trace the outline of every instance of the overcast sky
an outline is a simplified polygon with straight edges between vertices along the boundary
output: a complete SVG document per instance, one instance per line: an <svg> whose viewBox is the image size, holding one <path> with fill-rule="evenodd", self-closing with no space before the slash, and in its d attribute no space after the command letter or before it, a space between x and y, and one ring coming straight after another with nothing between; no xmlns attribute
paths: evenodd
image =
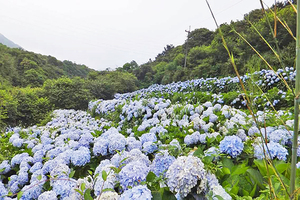
<svg viewBox="0 0 300 200"><path fill-rule="evenodd" d="M162 52L164 47L168 44L179 45L183 44L187 35L186 31L191 25L191 30L198 28L205 27L211 30L216 29L205 0L83 0L0 0L0 33L27 50L46 55L50 55L62 60L69 60L80 64L84 64L91 68L98 70L113 69L133 60L140 64L146 63L151 57L152 61L157 54ZM245 14L252 10L260 7L259 0L209 0L219 24L242 19ZM276 1L272 0L263 1L270 6Z"/></svg>

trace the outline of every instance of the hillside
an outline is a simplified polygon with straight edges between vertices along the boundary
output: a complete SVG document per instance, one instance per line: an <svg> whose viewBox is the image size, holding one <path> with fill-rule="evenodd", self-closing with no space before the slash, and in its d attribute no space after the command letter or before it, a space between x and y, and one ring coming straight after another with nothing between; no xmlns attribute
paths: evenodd
<svg viewBox="0 0 300 200"><path fill-rule="evenodd" d="M0 33L0 43L7 46L7 47L14 48L22 48L22 47L18 45L11 41L3 35Z"/></svg>
<svg viewBox="0 0 300 200"><path fill-rule="evenodd" d="M5 82L13 86L17 86L24 87L28 86L37 87L42 86L44 82L48 79L56 79L63 76L72 77L78 76L84 78L86 78L89 72L94 71L86 66L74 63L70 61L58 61L55 57L38 54L20 49L14 48L10 48L4 45L0 44L0 79L2 83Z"/></svg>
<svg viewBox="0 0 300 200"><path fill-rule="evenodd" d="M245 14L243 20L236 21L232 21L228 24L221 24L219 29L212 31L205 28L196 29L191 32L188 39L184 44L177 46L170 44L166 45L163 51L157 55L155 59L139 66L133 61L125 64L116 70L130 72L136 76L140 83L140 87L146 87L152 84L167 84L173 82L184 81L197 78L218 77L223 77L235 75L234 71L222 42L219 32L220 28L229 47L235 58L235 62L240 73L244 74L253 70L267 69L267 65L261 60L251 48L237 33L244 37L268 62L274 69L282 68L287 66L291 67L294 66L295 52L295 41L291 34L295 35L296 31L296 15L293 9L288 2L283 3L277 3L276 12L277 17L290 28L290 34L278 19L274 23L274 7L264 15L261 9L257 9ZM277 59L268 46L261 37L265 39L281 58L281 60ZM272 31L276 31L276 38L274 39L271 33L270 26L272 27ZM185 51L187 51L186 62L186 68L184 64L185 56Z"/></svg>

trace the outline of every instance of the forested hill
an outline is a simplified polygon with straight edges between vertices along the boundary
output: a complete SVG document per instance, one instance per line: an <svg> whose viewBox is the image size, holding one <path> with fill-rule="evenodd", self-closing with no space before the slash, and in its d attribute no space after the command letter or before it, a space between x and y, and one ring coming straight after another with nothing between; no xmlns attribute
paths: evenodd
<svg viewBox="0 0 300 200"><path fill-rule="evenodd" d="M0 43L0 77L1 83L8 84L14 86L27 87L25 86L37 87L42 86L44 82L48 79L56 79L63 76L71 77L78 76L84 78L86 78L89 72L93 70L84 65L79 65L74 63L70 61L60 61L55 58L51 56L46 56L42 55L16 48L10 48Z"/></svg>
<svg viewBox="0 0 300 200"><path fill-rule="evenodd" d="M193 79L203 77L222 77L230 75L236 75L228 58L228 55L224 47L218 30L212 31L205 28L202 28L191 31L189 38L184 44L177 46L167 45L162 53L158 54L154 60L139 66L133 61L125 64L116 70L130 72L136 76L141 84L140 87L145 87L155 83L162 84ZM293 66L295 55L295 40L278 20L274 24L274 5L271 11L267 9L267 19L261 9L254 10L249 13L244 15L244 19L242 20L220 25L226 41L235 58L235 61L239 71L242 74L246 73L249 68L258 70L263 68L267 68L265 64L254 52L233 30L234 29L239 33L276 69L282 67L277 58L256 31L256 28L277 52L276 46L270 28L268 21L269 21L273 31L275 30L279 48L279 52L284 66ZM276 7L276 13L282 22L287 24L293 34L295 35L296 25L296 13L287 1L284 3L278 3ZM187 49L187 63L184 68L185 53Z"/></svg>

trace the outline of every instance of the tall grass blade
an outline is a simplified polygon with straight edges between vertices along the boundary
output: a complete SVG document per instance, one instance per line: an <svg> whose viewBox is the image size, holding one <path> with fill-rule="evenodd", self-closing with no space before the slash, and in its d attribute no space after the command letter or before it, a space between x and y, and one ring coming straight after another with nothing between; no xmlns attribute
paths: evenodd
<svg viewBox="0 0 300 200"><path fill-rule="evenodd" d="M300 33L300 14L299 16L300 8L300 0L297 0L297 16L296 41L296 75L295 90L296 98L295 96L294 107L294 132L292 148L292 158L291 167L290 188L290 193L294 194L295 189L296 171L297 152L298 144L299 121L299 105L300 85L300 39L299 41ZM294 198L291 194L291 199Z"/></svg>

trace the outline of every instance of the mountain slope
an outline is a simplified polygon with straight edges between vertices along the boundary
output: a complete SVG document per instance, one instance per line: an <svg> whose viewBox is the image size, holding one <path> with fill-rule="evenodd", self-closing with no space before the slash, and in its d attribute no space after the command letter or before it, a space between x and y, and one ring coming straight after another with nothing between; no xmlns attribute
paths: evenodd
<svg viewBox="0 0 300 200"><path fill-rule="evenodd" d="M3 35L0 33L0 43L7 46L7 47L14 48L22 48L22 47L16 44L8 39Z"/></svg>
<svg viewBox="0 0 300 200"><path fill-rule="evenodd" d="M36 87L42 86L44 82L48 79L56 79L63 76L71 77L78 76L82 78L86 78L89 72L94 70L89 68L84 65L74 63L70 61L58 61L55 57L38 54L20 49L14 48L10 48L4 45L0 44L0 79L2 83L4 81L11 85L23 87L29 86Z"/></svg>

